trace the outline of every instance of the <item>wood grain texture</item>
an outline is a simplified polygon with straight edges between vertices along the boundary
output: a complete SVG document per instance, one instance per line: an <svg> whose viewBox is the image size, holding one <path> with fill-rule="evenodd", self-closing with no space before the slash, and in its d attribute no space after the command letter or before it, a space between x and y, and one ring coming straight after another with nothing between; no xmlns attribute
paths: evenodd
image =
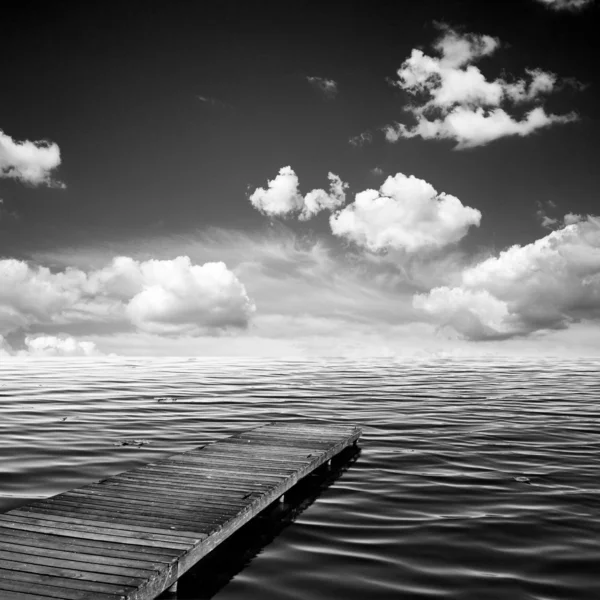
<svg viewBox="0 0 600 600"><path fill-rule="evenodd" d="M112 477L0 514L0 599L5 600L149 600L158 596L199 560L303 478L359 439L362 430L354 425L271 423Z"/></svg>

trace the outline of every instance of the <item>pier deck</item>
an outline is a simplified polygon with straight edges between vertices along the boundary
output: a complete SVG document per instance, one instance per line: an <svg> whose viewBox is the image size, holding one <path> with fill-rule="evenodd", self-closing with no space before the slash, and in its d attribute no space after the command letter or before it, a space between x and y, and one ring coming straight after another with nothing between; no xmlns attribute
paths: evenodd
<svg viewBox="0 0 600 600"><path fill-rule="evenodd" d="M345 425L272 423L218 441L64 493L0 514L0 599L5 600L143 600L155 598L205 555L307 475L358 440L361 433L360 427Z"/></svg>

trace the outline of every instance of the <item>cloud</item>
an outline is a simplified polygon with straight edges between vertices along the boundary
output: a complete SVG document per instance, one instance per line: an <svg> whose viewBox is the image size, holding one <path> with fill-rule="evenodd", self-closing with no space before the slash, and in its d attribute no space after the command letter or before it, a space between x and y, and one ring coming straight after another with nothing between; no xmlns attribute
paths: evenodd
<svg viewBox="0 0 600 600"><path fill-rule="evenodd" d="M23 358L46 357L94 357L103 356L103 353L99 351L95 343L90 341L81 341L71 336L60 336L44 335L26 336L23 343L24 348L20 350L13 349L0 334L0 357L14 357Z"/></svg>
<svg viewBox="0 0 600 600"><path fill-rule="evenodd" d="M95 343L88 341L79 341L70 336L56 337L58 336L27 336L24 341L26 346L26 354L30 356L100 356L102 353L98 351Z"/></svg>
<svg viewBox="0 0 600 600"><path fill-rule="evenodd" d="M444 193L439 194L429 183L415 177L399 173L392 177L388 177L379 190L366 190L357 194L354 202L330 217L330 223L333 234L347 239L372 251L392 249L414 252L421 250L440 248L456 242L463 238L471 226L478 226L482 215L478 210L463 205L458 198Z"/></svg>
<svg viewBox="0 0 600 600"><path fill-rule="evenodd" d="M565 214L563 218L561 219L554 217L550 217L547 213L547 209L557 209L556 204L549 200L545 202L538 201L536 215L539 220L542 227L546 229L552 230L560 228L566 225L572 225L584 220L583 216L578 214L570 213Z"/></svg>
<svg viewBox="0 0 600 600"><path fill-rule="evenodd" d="M536 0L549 8L556 11L570 11L575 12L579 11L592 4L595 0Z"/></svg>
<svg viewBox="0 0 600 600"><path fill-rule="evenodd" d="M35 186L44 184L48 185L63 186L51 180L51 172L61 164L60 150L57 144L46 141L17 141L0 130L0 178L12 178Z"/></svg>
<svg viewBox="0 0 600 600"><path fill-rule="evenodd" d="M485 145L491 142L507 136L517 136L524 137L541 128L554 124L571 122L577 120L577 116L573 114L561 115L547 115L543 108L537 107L526 114L524 118L518 121L511 117L501 108L490 110L457 107L440 119L429 120L422 116L418 116L418 124L411 129L402 124L389 125L384 128L386 140L394 142L402 137L407 138L420 137L424 139L451 139L457 142L456 149L460 150Z"/></svg>
<svg viewBox="0 0 600 600"><path fill-rule="evenodd" d="M36 261L56 265L75 265L86 273L95 273L112 264L111 259L115 252L131 256L135 263L147 262L148 257L166 260L173 256L187 255L193 264L223 261L245 286L249 296L258 308L245 329L234 328L224 335L159 335L136 329L125 315L119 322L115 315L97 325L92 321L32 325L27 333L66 334L95 343L102 352L124 355L200 356L437 356L439 352L475 356L486 354L600 356L600 321L586 319L585 312L580 323L572 322L567 329L541 330L522 337L487 339L485 346L455 333L438 317L413 307L413 297L439 287L462 288L464 267L479 264L457 248L449 247L440 252L410 254L398 251L383 253L364 252L360 247L336 243L313 232L300 235L279 221L253 232L213 228L182 235L123 240L104 246L56 249L49 254L36 256ZM117 298L120 311L136 291L137 285L127 290L126 283L132 279L124 265L118 272L125 272L116 280L104 281L94 293L96 300Z"/></svg>
<svg viewBox="0 0 600 600"><path fill-rule="evenodd" d="M318 90L325 95L326 98L331 99L335 98L338 92L338 86L337 82L332 79L325 78L313 76L307 76L306 79L314 88Z"/></svg>
<svg viewBox="0 0 600 600"><path fill-rule="evenodd" d="M231 105L216 98L208 96L196 95L197 99L201 102L207 105L214 107L214 108L229 109L233 108Z"/></svg>
<svg viewBox="0 0 600 600"><path fill-rule="evenodd" d="M425 294L417 294L413 300L414 307L427 313L438 322L451 327L470 340L499 339L527 335L539 331L563 329L582 319L597 321L600 317L600 219L592 216L580 221L578 216L570 214L565 216L565 227L525 246L516 245L463 271L458 285L437 287Z"/></svg>
<svg viewBox="0 0 600 600"><path fill-rule="evenodd" d="M443 35L433 44L438 56L430 56L415 48L397 71L398 78L393 84L413 96L415 102L406 109L417 121L413 126L397 123L385 126L383 130L388 141L395 142L401 138L450 139L457 142L456 149L474 148L508 136L527 136L540 129L577 120L576 113L561 115L548 114L541 105L543 98L569 82L559 82L556 74L538 69L526 69L526 77L510 82L501 78L489 81L473 63L494 53L500 46L499 40L490 36L474 34L460 34L444 25L439 25ZM527 105L536 104L520 117L508 113L507 108L522 104ZM570 82L577 87L577 82Z"/></svg>
<svg viewBox="0 0 600 600"><path fill-rule="evenodd" d="M242 283L222 262L211 262L200 265L193 264L188 256L180 256L174 259L138 261L128 257L117 257L105 268L87 271L68 267L62 271L54 272L44 266L32 266L22 261L12 259L0 260L0 335L20 330L43 329L51 326L66 329L70 326L111 326L123 330L135 329L165 335L214 335L227 330L246 328L255 309Z"/></svg>
<svg viewBox="0 0 600 600"><path fill-rule="evenodd" d="M160 334L177 335L200 335L208 331L216 331L228 328L245 328L254 310L254 306L248 297L244 286L230 270L221 262L192 265L189 257L179 257L170 261L151 260L136 266L143 284L143 289L130 299L126 307L126 313L139 330Z"/></svg>
<svg viewBox="0 0 600 600"><path fill-rule="evenodd" d="M360 147L364 145L372 142L372 134L368 131L366 131L350 138L349 137L349 142L352 146L356 147Z"/></svg>
<svg viewBox="0 0 600 600"><path fill-rule="evenodd" d="M345 191L348 186L336 175L330 172L328 178L330 182L329 191L321 189L314 189L303 197L299 191L299 183L297 175L291 167L287 166L280 169L276 178L268 182L268 188L257 188L249 197L250 201L255 208L266 215L276 217L284 217L297 214L301 220L308 220L323 210L335 210L345 203Z"/></svg>

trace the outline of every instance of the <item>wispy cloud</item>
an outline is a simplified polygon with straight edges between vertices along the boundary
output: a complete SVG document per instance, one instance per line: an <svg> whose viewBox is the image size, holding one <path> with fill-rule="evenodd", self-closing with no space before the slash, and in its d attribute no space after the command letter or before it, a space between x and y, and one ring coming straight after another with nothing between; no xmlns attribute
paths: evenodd
<svg viewBox="0 0 600 600"><path fill-rule="evenodd" d="M321 92L325 97L329 99L333 99L338 93L338 86L337 82L332 79L314 76L307 76L306 79L313 87Z"/></svg>
<svg viewBox="0 0 600 600"><path fill-rule="evenodd" d="M17 141L0 130L0 178L11 178L34 186L45 185L56 187L65 187L63 184L52 179L51 174L61 163L60 149L56 143L45 141Z"/></svg>
<svg viewBox="0 0 600 600"><path fill-rule="evenodd" d="M202 103L208 106L219 109L232 109L233 107L232 105L210 96L197 95L196 98Z"/></svg>
<svg viewBox="0 0 600 600"><path fill-rule="evenodd" d="M357 147L361 147L364 145L372 142L372 135L370 131L366 131L354 136L349 138L349 142L352 146Z"/></svg>
<svg viewBox="0 0 600 600"><path fill-rule="evenodd" d="M500 45L499 40L488 35L460 34L445 25L439 25L443 35L433 44L438 56L431 56L415 48L397 72L398 79L393 84L413 96L416 101L406 109L417 121L413 127L398 122L384 127L386 139L393 143L401 138L450 139L457 142L456 149L474 148L508 136L525 136L554 124L566 123L578 120L575 113L559 115L547 113L542 104L544 97L570 82L566 80L559 82L556 74L538 69L527 69L525 77L511 81L500 78L489 81L474 63L496 52ZM517 105L530 106L522 118L509 114L508 109Z"/></svg>
<svg viewBox="0 0 600 600"><path fill-rule="evenodd" d="M135 328L126 319L94 327L91 321L65 323L37 319L30 327L31 334L57 335L56 331L95 343L102 352L135 355L246 355L269 356L296 355L428 355L442 353L478 354L485 352L505 354L600 353L600 329L599 260L600 245L587 218L536 242L477 259L449 246L436 253L425 252L405 253L391 249L386 253L372 253L359 246L339 244L327 237L295 233L280 223L255 232L217 229L202 230L191 235L124 241L117 247L68 249L36 258L40 261L57 265L78 265L77 270L87 273L100 271L104 267L89 267L85 265L105 265L116 251L131 255L137 263L180 255L189 256L193 265L223 260L246 289L257 309L245 329L233 328L228 335L163 335ZM131 290L117 306L122 315L122 306L131 296ZM59 269L63 276L76 267ZM96 309L97 322L105 312ZM477 342L486 341L484 350ZM107 298L114 298L114 289Z"/></svg>
<svg viewBox="0 0 600 600"><path fill-rule="evenodd" d="M556 11L566 11L577 12L593 4L594 0L536 0L540 3L543 4L549 8Z"/></svg>

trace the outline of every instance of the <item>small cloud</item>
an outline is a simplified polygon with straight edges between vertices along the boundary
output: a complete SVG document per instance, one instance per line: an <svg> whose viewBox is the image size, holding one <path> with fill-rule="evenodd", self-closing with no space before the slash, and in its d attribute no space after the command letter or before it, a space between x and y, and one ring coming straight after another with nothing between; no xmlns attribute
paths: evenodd
<svg viewBox="0 0 600 600"><path fill-rule="evenodd" d="M375 176L380 176L384 174L384 173L383 169L377 166L377 167L372 168L370 171L371 174Z"/></svg>
<svg viewBox="0 0 600 600"><path fill-rule="evenodd" d="M36 336L27 336L24 341L27 349L25 353L30 356L98 356L102 354L97 348L94 342L86 341L80 341L70 336L53 336L40 335Z"/></svg>
<svg viewBox="0 0 600 600"><path fill-rule="evenodd" d="M326 98L331 99L335 98L338 92L338 86L337 82L331 79L313 76L307 76L306 79L314 88L318 90L324 94Z"/></svg>
<svg viewBox="0 0 600 600"><path fill-rule="evenodd" d="M17 141L0 130L0 178L11 178L34 186L45 185L52 187L64 188L65 184L51 179L51 172L61 164L60 150L57 144L45 140L37 141Z"/></svg>
<svg viewBox="0 0 600 600"><path fill-rule="evenodd" d="M539 220L542 227L548 229L555 229L555 227L559 223L559 219L548 216L547 211L548 208L555 209L556 205L553 201L549 200L544 202L538 201L536 202L537 208L536 212L536 216Z"/></svg>
<svg viewBox="0 0 600 600"><path fill-rule="evenodd" d="M58 336L46 335L26 336L23 342L24 349L18 350L14 350L0 334L0 357L3 356L23 358L56 357L88 357L101 356L104 354L99 351L94 342L88 341L81 341L71 336L65 335Z"/></svg>
<svg viewBox="0 0 600 600"><path fill-rule="evenodd" d="M231 109L232 107L231 105L215 98L207 96L197 95L197 99L201 102L212 107L222 109Z"/></svg>
<svg viewBox="0 0 600 600"><path fill-rule="evenodd" d="M349 137L349 142L352 146L356 147L360 147L368 143L372 143L372 134L368 131L359 134L350 138Z"/></svg>
<svg viewBox="0 0 600 600"><path fill-rule="evenodd" d="M594 0L536 0L540 3L553 10L558 11L567 11L576 12L580 11L594 3Z"/></svg>
<svg viewBox="0 0 600 600"><path fill-rule="evenodd" d="M324 210L334 211L345 203L345 192L348 185L342 181L338 175L330 172L328 178L330 183L329 190L315 189L303 196L299 191L299 183L297 175L290 166L282 167L275 179L268 181L268 188L257 188L249 197L250 201L255 208L266 215L274 217L285 217L297 214L300 220L307 220Z"/></svg>

